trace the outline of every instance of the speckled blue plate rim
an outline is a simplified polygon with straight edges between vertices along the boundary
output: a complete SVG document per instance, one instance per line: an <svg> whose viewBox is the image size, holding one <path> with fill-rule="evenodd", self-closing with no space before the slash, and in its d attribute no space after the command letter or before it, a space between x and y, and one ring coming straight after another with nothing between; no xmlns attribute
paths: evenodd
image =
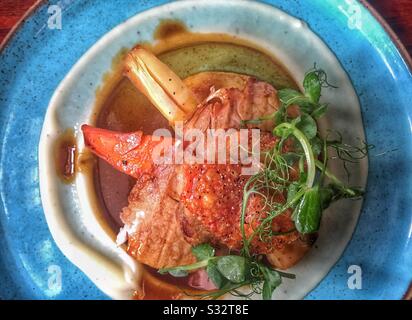
<svg viewBox="0 0 412 320"><path fill-rule="evenodd" d="M91 2L64 0L38 6L9 40L0 57L0 121L1 125L0 180L0 299L103 299L107 298L74 266L59 252L52 239L43 216L38 186L37 147L46 107L54 90L80 56L102 36L116 25L139 12L166 2L162 1L106 1L96 6ZM370 158L369 182L365 202L356 232L342 257L324 280L308 295L306 299L400 299L411 281L412 260L411 229L412 221L410 209L412 202L410 165L412 154L411 126L412 76L404 59L396 46L384 29L365 7L354 1L333 0L299 1L275 0L266 2L306 21L334 52L351 78L360 98L368 142L377 145ZM61 31L47 29L48 6L57 3L63 6L63 27ZM362 273L361 289L351 289L348 268L353 265L361 267ZM54 286L55 269L61 270L61 287Z"/></svg>

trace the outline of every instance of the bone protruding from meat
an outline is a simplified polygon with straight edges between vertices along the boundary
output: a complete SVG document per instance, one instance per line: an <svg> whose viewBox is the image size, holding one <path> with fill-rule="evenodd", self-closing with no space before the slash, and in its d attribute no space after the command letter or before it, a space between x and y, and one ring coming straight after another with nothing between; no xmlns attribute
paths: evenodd
<svg viewBox="0 0 412 320"><path fill-rule="evenodd" d="M172 125L177 121L185 121L194 110L199 102L188 87L184 83L172 70L149 51L139 45L130 51L125 61L125 74L140 91L147 96L154 105Z"/></svg>

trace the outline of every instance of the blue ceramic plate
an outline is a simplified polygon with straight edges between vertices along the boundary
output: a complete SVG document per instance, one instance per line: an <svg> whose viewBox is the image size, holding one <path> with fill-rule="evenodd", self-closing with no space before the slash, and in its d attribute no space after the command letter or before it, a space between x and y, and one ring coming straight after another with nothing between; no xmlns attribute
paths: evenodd
<svg viewBox="0 0 412 320"><path fill-rule="evenodd" d="M140 12L164 3L165 1L65 1L56 1L62 8L62 29L54 28L49 18L54 14L53 1L37 7L4 48L0 60L0 114L1 132L0 175L1 179L0 240L0 298L95 299L108 298L85 275L65 258L55 244L46 223L40 199L38 165L38 144L47 106L58 85L76 62L95 42L117 25ZM332 50L350 77L360 100L364 126L368 142L377 146L369 158L369 173L367 192L358 224L352 239L340 259L318 286L307 295L306 299L399 299L404 295L411 281L412 259L412 215L410 209L412 202L412 172L410 166L412 155L411 122L412 76L404 59L384 29L365 7L355 1L322 0L306 1L275 0L266 2L306 22ZM359 266L362 271L362 289L351 289L348 282L352 265Z"/></svg>

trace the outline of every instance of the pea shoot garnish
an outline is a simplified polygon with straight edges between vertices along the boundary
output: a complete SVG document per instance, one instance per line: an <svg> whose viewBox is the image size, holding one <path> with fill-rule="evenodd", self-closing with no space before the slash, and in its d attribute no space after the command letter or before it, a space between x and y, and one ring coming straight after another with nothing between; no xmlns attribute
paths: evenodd
<svg viewBox="0 0 412 320"><path fill-rule="evenodd" d="M324 138L319 134L317 120L324 116L328 108L327 104L320 102L322 87L334 87L328 83L326 73L316 67L306 74L303 83L304 93L291 89L284 89L277 91L281 104L278 110L271 115L242 122L246 124L258 124L263 121L272 120L274 124L273 135L279 140L276 145L262 153L262 169L256 174L250 177L244 187L240 221L240 228L243 246L239 253L222 256L215 255L215 249L209 244L203 244L193 247L192 251L197 260L194 264L170 268L160 269L160 273L169 273L175 276L186 276L190 271L205 268L210 279L218 289L200 296L204 298L217 298L227 293L247 298L256 293L262 294L263 299L271 299L273 292L281 283L283 278L295 279L294 275L276 270L265 264L264 256L253 254L251 248L252 242L257 236L262 242L286 233L275 233L271 227L273 220L287 210L291 210L294 228L287 232L298 232L302 235L316 233L319 229L322 213L332 202L345 198L356 199L363 195L363 190L346 185L328 170L328 160L335 158L342 160L345 170L349 174L346 163L356 162L366 157L371 147L364 143L361 147L351 146L343 142L342 136L338 133L330 133ZM250 234L245 231L248 203L253 195L258 195L263 198L267 214L259 220L259 224ZM285 194L285 203L273 200L273 194ZM245 293L239 289L249 285L250 291ZM299 112L289 112L292 107ZM329 152L334 149L333 157ZM286 144L294 148L285 148ZM294 178L290 177L293 171Z"/></svg>

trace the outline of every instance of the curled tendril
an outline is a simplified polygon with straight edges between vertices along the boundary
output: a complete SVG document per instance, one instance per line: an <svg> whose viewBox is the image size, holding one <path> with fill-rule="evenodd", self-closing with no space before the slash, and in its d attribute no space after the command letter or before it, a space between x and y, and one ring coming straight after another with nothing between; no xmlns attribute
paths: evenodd
<svg viewBox="0 0 412 320"><path fill-rule="evenodd" d="M317 66L316 61L314 64L314 67L307 72L306 75L312 72L314 72L317 76L321 85L322 88L332 88L337 89L338 87L329 83L327 73L322 69L318 69Z"/></svg>
<svg viewBox="0 0 412 320"><path fill-rule="evenodd" d="M336 156L331 156L327 159L338 159L342 161L345 172L349 181L350 176L350 172L348 168L348 163L357 163L368 155L371 150L375 148L375 146L366 143L366 142L359 139L359 145L357 146L347 144L343 142L343 138L341 133L337 131L328 130L327 136L325 140L326 147L332 148L335 152Z"/></svg>

